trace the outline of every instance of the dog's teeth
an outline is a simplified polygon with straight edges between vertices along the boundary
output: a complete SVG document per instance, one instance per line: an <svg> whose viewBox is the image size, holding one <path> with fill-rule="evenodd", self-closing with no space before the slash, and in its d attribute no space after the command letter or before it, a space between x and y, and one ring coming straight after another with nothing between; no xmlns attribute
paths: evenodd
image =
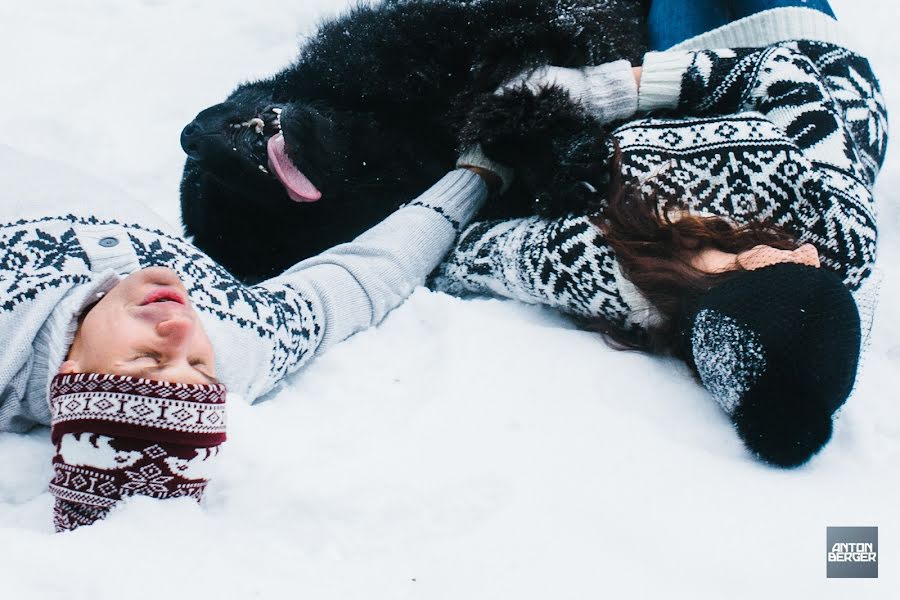
<svg viewBox="0 0 900 600"><path fill-rule="evenodd" d="M267 174L270 172L262 165L258 165L259 170L264 173Z"/></svg>
<svg viewBox="0 0 900 600"><path fill-rule="evenodd" d="M241 127L254 128L258 134L262 134L265 123L262 119L257 117L249 120L240 124L239 126L234 126L237 128Z"/></svg>
<svg viewBox="0 0 900 600"><path fill-rule="evenodd" d="M282 113L283 109L278 107L274 107L270 110L277 115L279 115Z"/></svg>
<svg viewBox="0 0 900 600"><path fill-rule="evenodd" d="M236 147L232 147L232 150L235 152L237 152L237 148Z"/></svg>
<svg viewBox="0 0 900 600"><path fill-rule="evenodd" d="M250 119L247 123L247 126L255 128L255 129L258 134L262 134L265 123L262 119L257 117L257 118Z"/></svg>

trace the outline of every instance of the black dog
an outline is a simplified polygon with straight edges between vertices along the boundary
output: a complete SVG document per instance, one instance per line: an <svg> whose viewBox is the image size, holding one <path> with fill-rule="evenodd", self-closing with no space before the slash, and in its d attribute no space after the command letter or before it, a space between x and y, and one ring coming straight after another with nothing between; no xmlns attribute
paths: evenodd
<svg viewBox="0 0 900 600"><path fill-rule="evenodd" d="M188 156L180 192L184 228L198 246L240 278L251 283L273 276L300 260L339 243L348 241L418 194L453 167L457 150L479 141L488 155L517 169L515 187L489 208L493 216L515 216L536 212L547 215L592 208L597 198L592 189L603 189L608 133L556 87L534 94L522 89L494 96L497 87L524 70L542 65L583 66L624 58L635 60L643 54L645 0L388 0L374 6L361 6L326 24L302 47L298 61L272 78L239 86L223 103L204 110L183 130L181 143Z"/></svg>

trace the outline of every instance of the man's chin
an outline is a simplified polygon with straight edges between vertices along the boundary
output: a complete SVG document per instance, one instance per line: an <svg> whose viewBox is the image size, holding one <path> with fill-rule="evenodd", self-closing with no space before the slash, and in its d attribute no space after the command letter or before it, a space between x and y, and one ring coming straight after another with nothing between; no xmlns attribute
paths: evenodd
<svg viewBox="0 0 900 600"><path fill-rule="evenodd" d="M184 289L183 283L177 273L168 267L155 266L145 268L129 275L126 280L134 277L139 280L141 284L148 284L162 286L171 286Z"/></svg>

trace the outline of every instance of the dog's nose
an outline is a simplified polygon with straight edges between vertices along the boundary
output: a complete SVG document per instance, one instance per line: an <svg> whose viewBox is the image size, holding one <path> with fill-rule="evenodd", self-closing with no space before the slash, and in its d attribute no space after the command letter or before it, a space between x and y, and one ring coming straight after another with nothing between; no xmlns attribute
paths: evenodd
<svg viewBox="0 0 900 600"><path fill-rule="evenodd" d="M181 145L185 153L191 158L197 160L201 158L203 153L201 140L200 129L194 122L189 123L181 132L180 141Z"/></svg>
<svg viewBox="0 0 900 600"><path fill-rule="evenodd" d="M206 109L197 115L197 117L182 130L180 138L181 146L187 155L196 160L201 160L222 143L229 128L234 122L240 122L237 106L229 101Z"/></svg>

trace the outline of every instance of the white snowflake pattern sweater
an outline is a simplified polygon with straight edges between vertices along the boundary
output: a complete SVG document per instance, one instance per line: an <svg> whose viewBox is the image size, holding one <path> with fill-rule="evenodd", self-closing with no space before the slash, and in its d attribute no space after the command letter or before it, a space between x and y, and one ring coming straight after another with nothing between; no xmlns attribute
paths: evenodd
<svg viewBox="0 0 900 600"><path fill-rule="evenodd" d="M215 350L217 372L230 391L253 402L330 345L378 322L432 272L488 195L478 175L464 170L453 171L415 200L354 240L296 265L282 275L252 287L244 285L164 223L154 212L119 192L58 164L30 157L0 145L0 178L5 183L0 202L0 374L0 431L24 431L38 424L49 425L48 386L68 351L76 329L78 315L125 275L148 266L167 266L178 272Z"/></svg>
<svg viewBox="0 0 900 600"><path fill-rule="evenodd" d="M850 289L855 291L872 272L877 237L872 186L884 158L887 134L886 108L877 81L866 59L849 49L837 22L814 9L784 8L760 13L689 41L670 51L645 56L639 94L639 110L649 116L624 123L613 132L622 149L624 175L659 190L661 198L674 199L673 205L695 214L720 216L739 224L767 218L819 249L823 265L839 274ZM615 255L589 217L573 216L552 220L536 218L476 223L469 227L432 281L435 288L457 294L488 294L548 305L581 317L601 317L625 330L647 326L658 318L653 308L621 273Z"/></svg>

